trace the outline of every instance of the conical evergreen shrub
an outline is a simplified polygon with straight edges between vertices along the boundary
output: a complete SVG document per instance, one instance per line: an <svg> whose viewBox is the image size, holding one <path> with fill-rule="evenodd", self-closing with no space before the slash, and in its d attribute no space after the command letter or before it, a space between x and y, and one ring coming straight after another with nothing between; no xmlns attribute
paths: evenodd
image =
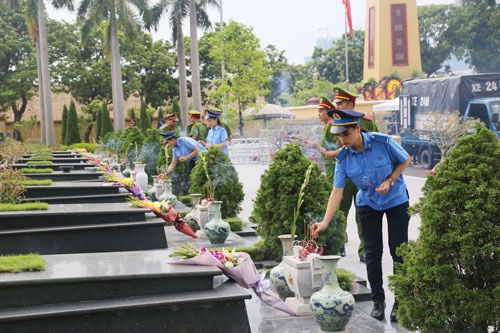
<svg viewBox="0 0 500 333"><path fill-rule="evenodd" d="M102 108L96 111L96 115L95 132L95 142L100 142L101 138L102 138L101 134L102 126ZM107 109L106 110L107 112Z"/></svg>
<svg viewBox="0 0 500 333"><path fill-rule="evenodd" d="M63 145L66 141L67 122L68 120L68 109L66 103L63 108L62 118L61 131L61 142Z"/></svg>
<svg viewBox="0 0 500 333"><path fill-rule="evenodd" d="M215 186L215 194L212 199L219 201L223 201L221 208L221 214L223 218L230 217L235 217L241 210L241 204L244 198L243 186L239 179L238 173L231 162L228 156L218 147L210 147L207 152L199 154L196 164L191 173L190 183L190 193L199 193L206 194L207 190L206 185L211 181Z"/></svg>
<svg viewBox="0 0 500 333"><path fill-rule="evenodd" d="M276 154L273 162L261 177L260 186L255 199L251 217L258 225L257 232L263 239L263 245L269 257L277 259L281 257L282 248L281 243L277 237L283 234L291 234L291 225L294 218L294 210L297 206L298 196L305 179L305 173L312 162L304 156L298 144L290 144ZM326 179L318 165L314 164L309 181L304 191L303 202L300 208L296 228L297 240L305 239L304 223L309 223L311 219L318 222L322 220L331 190L332 186ZM339 211L330 224L326 232L321 233L316 242L324 246L325 254L338 254L344 242L344 237L340 231L340 225L345 223L345 215Z"/></svg>
<svg viewBox="0 0 500 333"><path fill-rule="evenodd" d="M76 143L80 143L81 141L81 137L79 132L78 121L78 117L76 109L76 106L73 100L71 100L68 115L66 131L65 142L66 145L70 145Z"/></svg>
<svg viewBox="0 0 500 333"><path fill-rule="evenodd" d="M390 284L394 287L399 303L398 319L401 325L413 331L432 332L499 332L500 328L500 204L500 146L497 136L479 123L476 127L476 133L461 138L448 157L438 166L436 177L429 175L423 188L423 196L411 210L420 214L421 220L420 234L416 241L402 247L398 250L405 262L396 266L398 274L392 277Z"/></svg>
<svg viewBox="0 0 500 333"><path fill-rule="evenodd" d="M140 117L140 126L142 133L146 136L147 136L147 132L151 127L151 122L150 117L147 111L147 106L145 102L141 102Z"/></svg>
<svg viewBox="0 0 500 333"><path fill-rule="evenodd" d="M101 114L102 122L100 132L100 138L104 138L107 134L114 131L113 123L110 117L110 113L105 102L103 102L102 105Z"/></svg>

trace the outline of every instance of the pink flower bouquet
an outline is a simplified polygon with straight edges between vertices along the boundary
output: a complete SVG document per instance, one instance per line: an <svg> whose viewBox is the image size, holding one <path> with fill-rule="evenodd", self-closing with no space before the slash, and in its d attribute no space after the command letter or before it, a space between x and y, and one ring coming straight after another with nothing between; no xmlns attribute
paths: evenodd
<svg viewBox="0 0 500 333"><path fill-rule="evenodd" d="M185 243L179 250L173 252L170 257L181 257L185 259L171 264L217 266L227 276L232 279L242 287L247 289L252 288L258 297L266 304L292 315L296 315L275 293L270 290L270 281L265 279L266 272L259 274L252 259L247 253L223 250L223 251L203 249L199 250Z"/></svg>

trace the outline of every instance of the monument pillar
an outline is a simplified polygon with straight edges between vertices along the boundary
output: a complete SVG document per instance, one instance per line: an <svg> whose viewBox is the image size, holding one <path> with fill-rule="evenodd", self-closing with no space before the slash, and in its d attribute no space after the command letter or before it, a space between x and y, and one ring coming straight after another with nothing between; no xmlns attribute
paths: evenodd
<svg viewBox="0 0 500 333"><path fill-rule="evenodd" d="M403 80L410 77L412 72L422 70L420 48L417 9L416 0L366 0L366 22L364 52L364 67L363 78L366 83L371 77L378 81L383 77L394 71L400 72Z"/></svg>

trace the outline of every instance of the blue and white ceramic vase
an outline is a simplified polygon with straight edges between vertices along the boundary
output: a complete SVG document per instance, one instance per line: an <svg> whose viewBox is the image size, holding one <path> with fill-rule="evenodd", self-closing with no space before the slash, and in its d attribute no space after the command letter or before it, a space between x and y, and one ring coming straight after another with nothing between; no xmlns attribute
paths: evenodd
<svg viewBox="0 0 500 333"><path fill-rule="evenodd" d="M293 291L291 291L287 283L285 273L285 265L282 258L282 261L277 266L273 267L270 273L270 279L273 286L275 290L279 297L283 300L288 297L294 297L295 295ZM293 255L293 244L295 240L296 236L292 236L289 234L286 234L278 236L282 244L283 256L289 256Z"/></svg>
<svg viewBox="0 0 500 333"><path fill-rule="evenodd" d="M314 293L310 299L310 306L315 320L322 330L328 332L335 332L344 331L353 313L355 306L355 301L352 294L340 288L337 277L337 264L341 256L335 255L328 255L319 257L324 266L324 285L322 289Z"/></svg>
<svg viewBox="0 0 500 333"><path fill-rule="evenodd" d="M190 194L190 195L192 199L192 208L190 212L185 216L186 222L193 230L194 231L200 230L200 226L199 222L197 218L196 209L196 205L199 205L202 195L203 194Z"/></svg>
<svg viewBox="0 0 500 333"><path fill-rule="evenodd" d="M168 179L164 180L164 193L158 197L159 201L165 201L169 202L170 205L174 207L177 201L177 197L172 192L172 181L171 179Z"/></svg>
<svg viewBox="0 0 500 333"><path fill-rule="evenodd" d="M212 207L214 213L213 217L209 222L204 225L204 231L207 237L211 244L223 244L227 238L229 234L230 230L230 224L222 220L221 215L221 207L222 201L214 201L210 203Z"/></svg>

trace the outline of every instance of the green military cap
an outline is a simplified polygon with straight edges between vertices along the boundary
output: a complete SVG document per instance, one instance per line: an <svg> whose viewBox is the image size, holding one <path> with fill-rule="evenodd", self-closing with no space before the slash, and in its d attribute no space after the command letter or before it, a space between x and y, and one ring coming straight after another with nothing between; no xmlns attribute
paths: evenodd
<svg viewBox="0 0 500 333"><path fill-rule="evenodd" d="M357 95L355 95L352 93L344 89L339 87L335 87L334 89L336 90L335 100L334 102L336 103L344 101L356 102Z"/></svg>
<svg viewBox="0 0 500 333"><path fill-rule="evenodd" d="M333 104L328 98L324 96L320 96L319 99L319 103L318 107L322 108L331 109L335 109L334 105Z"/></svg>

